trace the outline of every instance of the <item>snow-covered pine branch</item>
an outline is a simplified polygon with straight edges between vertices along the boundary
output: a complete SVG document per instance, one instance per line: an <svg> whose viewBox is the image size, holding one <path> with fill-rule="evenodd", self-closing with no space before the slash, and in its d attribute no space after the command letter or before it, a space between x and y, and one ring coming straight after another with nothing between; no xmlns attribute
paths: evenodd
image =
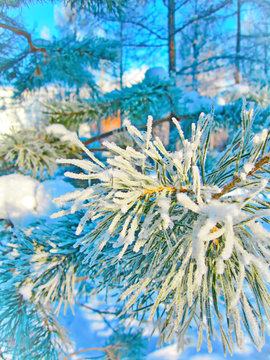
<svg viewBox="0 0 270 360"><path fill-rule="evenodd" d="M269 130L254 138L251 131L252 115L244 110L242 116L242 129L210 171L206 173L205 160L212 123L211 116L201 115L197 125L193 124L191 140L185 138L179 123L174 119L182 146L177 152L168 152L158 138L151 139L152 118L148 118L148 128L146 133L141 132L127 121L126 126L136 145L136 149L129 147L123 149L115 144L106 142L104 146L116 155L108 159L105 167L101 167L99 160L92 155L88 162L59 160L59 163L74 164L82 169L81 175L67 172L67 176L96 181L93 185L57 199L72 205L66 213L83 209L84 214L75 232L80 235L86 223L92 221L95 225L94 230L79 237L75 245L84 253L84 263L93 275L103 276L107 287L113 287L117 282L124 288L119 297L126 302L125 312L140 318L147 312L155 321L159 329L161 342L170 342L175 335L180 343L190 324L198 326L199 336L198 349L205 332L210 352L212 348L211 341L218 327L225 350L233 352L234 341L239 347L243 346L242 326L244 327L259 350L263 344L264 320L263 310L269 321L270 297L268 291L270 277L268 267L270 256L269 246L270 236L267 226L269 214ZM53 216L63 216L62 212ZM225 310L222 304L225 300Z"/></svg>
<svg viewBox="0 0 270 360"><path fill-rule="evenodd" d="M0 164L5 173L6 168L14 170L15 169L26 174L30 173L32 177L39 178L41 179L47 175L52 175L57 166L55 160L60 157L80 157L76 145L73 141L73 135L76 141L76 135L60 124L55 124L43 128L21 129L17 130L13 129L10 134L0 134Z"/></svg>

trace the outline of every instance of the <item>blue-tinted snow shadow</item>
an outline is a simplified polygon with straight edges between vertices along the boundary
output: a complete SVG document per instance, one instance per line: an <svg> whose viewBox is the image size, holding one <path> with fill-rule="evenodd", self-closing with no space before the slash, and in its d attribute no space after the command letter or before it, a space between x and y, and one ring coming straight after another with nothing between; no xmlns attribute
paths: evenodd
<svg viewBox="0 0 270 360"><path fill-rule="evenodd" d="M236 348L233 355L227 354L227 357L224 356L222 345L218 339L213 341L213 351L210 355L207 349L207 345L204 341L199 352L196 349L196 332L191 332L191 344L185 348L184 352L177 354L176 349L176 345L168 345L161 348L157 348L157 336L153 336L150 340L149 337L150 330L145 326L145 340L146 345L145 350L146 360L219 360L223 359L242 360L261 360L270 359L270 339L268 335L266 337L264 346L260 353L248 339L248 338L243 352L241 352ZM68 309L66 315L61 315L59 319L62 325L64 325L71 334L70 336L75 346L74 350L78 350L93 347L103 347L106 345L106 341L111 333L110 329L99 314L84 309L78 306L74 306L75 315L72 314L71 309ZM92 352L91 355L95 356L101 354ZM95 307L95 302L92 307Z"/></svg>

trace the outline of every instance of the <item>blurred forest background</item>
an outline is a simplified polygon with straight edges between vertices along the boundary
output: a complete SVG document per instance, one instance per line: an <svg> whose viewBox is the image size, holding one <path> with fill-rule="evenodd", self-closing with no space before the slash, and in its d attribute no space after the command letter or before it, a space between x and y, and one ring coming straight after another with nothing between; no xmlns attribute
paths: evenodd
<svg viewBox="0 0 270 360"><path fill-rule="evenodd" d="M147 115L152 114L155 120L160 120L172 114L180 116L209 109L211 102L201 96L212 100L212 104L217 108L233 102L244 96L253 100L265 108L268 104L269 52L269 2L265 0L233 0L215 1L194 0L113 1L108 8L105 2L69 1L66 6L60 3L55 4L55 25L58 35L50 37L50 27L43 29L40 39L32 28L25 28L23 16L15 16L24 2L13 1L2 1L0 17L1 41L1 57L0 64L2 95L2 108L7 110L9 102L15 103L35 98L44 104L40 108L43 113L42 121L62 123L70 129L78 129L80 123L96 124L103 120L99 130L107 129L115 125L107 125L113 119L117 127L126 116L134 123L143 123ZM37 111L33 110L33 114L27 115L38 121Z"/></svg>

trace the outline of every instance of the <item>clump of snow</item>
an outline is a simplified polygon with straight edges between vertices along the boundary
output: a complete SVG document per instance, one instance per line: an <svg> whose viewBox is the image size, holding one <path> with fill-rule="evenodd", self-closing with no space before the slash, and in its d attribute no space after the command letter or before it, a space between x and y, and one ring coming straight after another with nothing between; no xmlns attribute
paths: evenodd
<svg viewBox="0 0 270 360"><path fill-rule="evenodd" d="M0 218L6 219L10 219L14 224L24 226L32 222L41 217L48 217L58 208L57 205L52 202L52 199L74 190L74 187L70 184L62 180L48 180L41 183L29 176L18 174L12 174L8 175L0 176Z"/></svg>
<svg viewBox="0 0 270 360"><path fill-rule="evenodd" d="M71 99L76 97L74 92L70 89L67 90L66 88L55 85L50 85L31 92L26 92L18 99L14 99L14 90L11 88L0 88L0 106L1 110L0 125L0 133L10 133L12 128L17 129L21 129L37 127L44 124L44 116L42 116L42 111L44 108L44 103L48 103L51 101L55 101L56 98L61 99L67 99L67 97ZM89 98L89 89L83 86L80 90L80 97L85 99Z"/></svg>
<svg viewBox="0 0 270 360"><path fill-rule="evenodd" d="M47 40L51 40L52 36L51 35L50 29L46 26L43 26L40 32L40 35L41 39Z"/></svg>
<svg viewBox="0 0 270 360"><path fill-rule="evenodd" d="M253 139L253 143L257 145L258 145L264 142L266 139L268 132L268 130L267 129L263 129L261 133L260 134L256 134Z"/></svg>
<svg viewBox="0 0 270 360"><path fill-rule="evenodd" d="M65 141L68 142L74 143L74 139L76 138L76 133L74 132L69 131L64 125L60 124L54 124L47 126L46 129L45 128L47 134L50 134L58 138L62 141L65 142Z"/></svg>
<svg viewBox="0 0 270 360"><path fill-rule="evenodd" d="M88 123L84 123L80 124L78 132L78 136L81 138L90 138L91 136L91 132L90 127Z"/></svg>
<svg viewBox="0 0 270 360"><path fill-rule="evenodd" d="M166 197L165 194L161 194L160 198L159 196L158 199L158 205L160 208L160 213L161 217L163 220L164 224L164 228L167 229L169 227L173 228L173 223L170 218L169 213L170 208L171 204L170 198Z"/></svg>
<svg viewBox="0 0 270 360"><path fill-rule="evenodd" d="M243 168L245 173L247 174L254 168L254 164L250 162L247 162L245 163Z"/></svg>
<svg viewBox="0 0 270 360"><path fill-rule="evenodd" d="M19 292L20 296L21 294L23 298L25 300L30 300L32 296L32 293L33 285L29 283L26 284L20 287Z"/></svg>
<svg viewBox="0 0 270 360"><path fill-rule="evenodd" d="M148 66L144 65L142 65L142 67L134 69L131 69L125 72L124 73L123 78L123 82L124 86L129 87L130 87L135 84L140 82L144 79L145 73L148 69Z"/></svg>
<svg viewBox="0 0 270 360"><path fill-rule="evenodd" d="M249 85L243 84L223 84L223 86L219 88L223 88L216 97L215 99L218 105L222 105L223 106L230 103L242 98L246 96L251 93L251 89Z"/></svg>
<svg viewBox="0 0 270 360"><path fill-rule="evenodd" d="M251 354L254 350L252 347L252 344L249 338L247 337L245 337L244 340L244 345L243 349L239 349L237 346L234 351L235 351L235 354L242 354L246 356Z"/></svg>
<svg viewBox="0 0 270 360"><path fill-rule="evenodd" d="M194 114L199 113L203 111L207 113L211 111L211 110L214 105L215 112L216 114L220 112L222 108L216 101L210 98L202 96L199 92L195 90L191 90L180 97L176 105L177 109L177 113L186 114Z"/></svg>
<svg viewBox="0 0 270 360"><path fill-rule="evenodd" d="M226 104L226 99L220 95L218 97L217 95L215 99L217 104L221 106L225 106Z"/></svg>
<svg viewBox="0 0 270 360"><path fill-rule="evenodd" d="M206 204L202 205L200 209L200 213L207 216L212 219L216 222L221 221L227 218L228 217L238 218L240 214L240 209L238 205L233 203L228 203L222 202L215 200L211 200Z"/></svg>
<svg viewBox="0 0 270 360"><path fill-rule="evenodd" d="M242 97L244 95L248 94L250 91L250 87L248 85L244 84L235 84L231 87L230 91L236 94L240 97Z"/></svg>
<svg viewBox="0 0 270 360"><path fill-rule="evenodd" d="M145 77L143 82L148 85L150 85L161 82L166 81L169 79L168 74L164 69L163 67L154 67L149 69L148 69L145 74Z"/></svg>

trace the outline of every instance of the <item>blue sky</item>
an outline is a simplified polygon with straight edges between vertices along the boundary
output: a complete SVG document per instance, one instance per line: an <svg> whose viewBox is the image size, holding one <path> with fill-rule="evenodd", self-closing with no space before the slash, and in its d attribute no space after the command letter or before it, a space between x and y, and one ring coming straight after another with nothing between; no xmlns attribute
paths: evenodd
<svg viewBox="0 0 270 360"><path fill-rule="evenodd" d="M46 28L49 29L51 36L57 36L58 32L55 26L55 15L54 17L55 4L49 3L36 3L29 6L21 6L20 11L26 28L33 34L32 30L35 30L34 35L38 37L42 35Z"/></svg>
<svg viewBox="0 0 270 360"><path fill-rule="evenodd" d="M57 22L59 22L59 16L61 17L62 4L61 1L58 1L53 3L47 2L39 3L35 2L29 6L22 6L15 12L20 14L22 23L24 24L26 30L31 34L33 39L35 40L39 38L48 39L55 37L59 37L59 32L56 26ZM164 66L165 69L167 65L167 58L164 60L159 57L156 66ZM134 64L127 62L124 70L129 70L134 67ZM138 61L135 66L140 68L144 65Z"/></svg>

